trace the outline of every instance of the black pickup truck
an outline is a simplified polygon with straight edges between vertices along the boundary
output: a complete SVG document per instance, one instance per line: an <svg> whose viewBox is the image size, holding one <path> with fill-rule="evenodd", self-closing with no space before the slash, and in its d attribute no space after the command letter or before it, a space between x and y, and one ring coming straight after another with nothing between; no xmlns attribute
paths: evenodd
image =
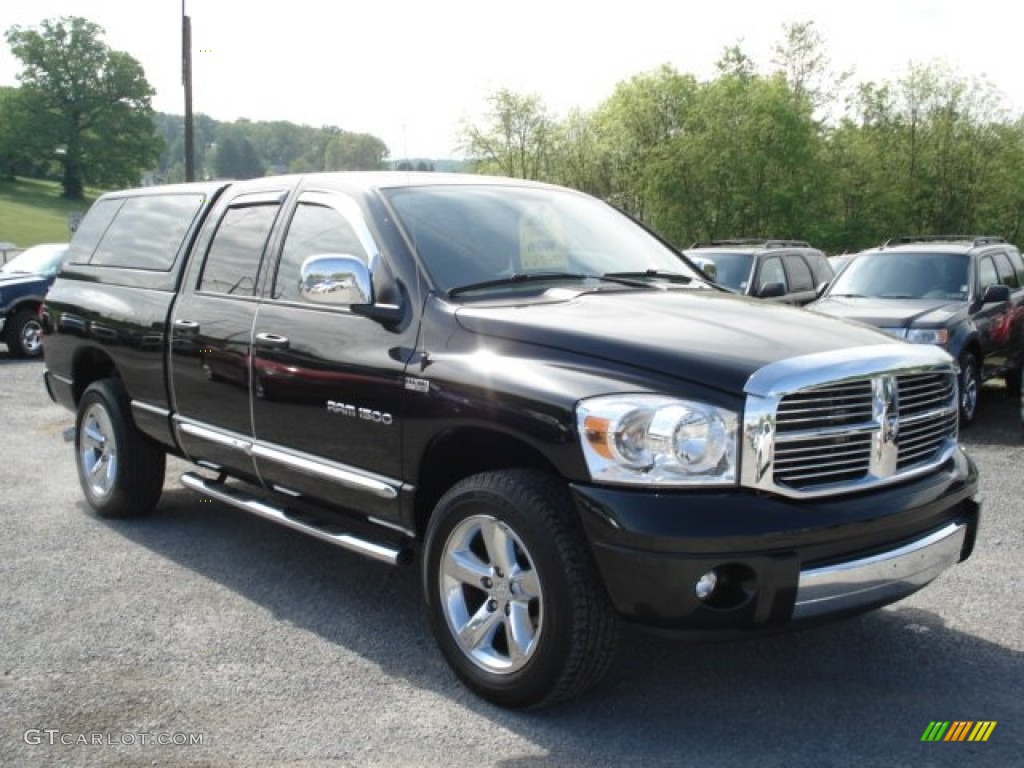
<svg viewBox="0 0 1024 768"><path fill-rule="evenodd" d="M502 706L531 708L576 694L597 682L613 658L622 619L666 632L731 635L796 626L876 608L912 593L970 554L978 526L977 471L958 443L956 366L946 351L897 340L864 326L729 294L708 283L684 256L616 209L578 192L536 183L463 175L379 173L307 175L129 190L105 195L87 212L43 310L46 386L52 398L77 413L74 452L84 495L100 516L122 517L147 513L159 502L168 452L195 465L180 481L199 493L376 559L419 566L432 630L448 662L471 690Z"/></svg>

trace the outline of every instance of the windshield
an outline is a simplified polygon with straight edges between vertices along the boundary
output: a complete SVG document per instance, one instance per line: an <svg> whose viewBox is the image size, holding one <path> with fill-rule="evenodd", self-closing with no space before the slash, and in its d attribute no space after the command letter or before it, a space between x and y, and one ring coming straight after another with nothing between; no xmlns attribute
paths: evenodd
<svg viewBox="0 0 1024 768"><path fill-rule="evenodd" d="M745 292L749 283L753 258L753 254L718 252L699 252L700 256L714 262L716 267L715 281L720 284L741 292ZM697 252L690 251L688 254L695 256Z"/></svg>
<svg viewBox="0 0 1024 768"><path fill-rule="evenodd" d="M482 285L516 276L515 284L530 290L543 290L550 287L550 281L521 280L521 276L550 274L568 280L603 276L608 273L649 274L651 281L669 273L695 279L699 276L676 253L628 217L596 199L569 191L508 186L464 186L400 188L385 192L432 280L445 293L461 287ZM630 285L621 281L605 281L603 285Z"/></svg>
<svg viewBox="0 0 1024 768"><path fill-rule="evenodd" d="M965 254L942 253L897 253L879 252L861 254L851 261L836 279L829 293L830 296L855 296L879 298L914 298L964 300L969 294L969 259Z"/></svg>
<svg viewBox="0 0 1024 768"><path fill-rule="evenodd" d="M68 249L68 244L45 244L28 248L10 261L0 267L0 272L9 273L31 273L49 277L56 274Z"/></svg>

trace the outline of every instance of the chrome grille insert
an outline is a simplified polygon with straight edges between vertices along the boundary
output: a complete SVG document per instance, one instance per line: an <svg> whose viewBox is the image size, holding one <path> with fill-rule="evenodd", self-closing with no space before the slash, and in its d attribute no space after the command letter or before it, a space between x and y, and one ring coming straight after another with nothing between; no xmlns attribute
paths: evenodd
<svg viewBox="0 0 1024 768"><path fill-rule="evenodd" d="M930 471L951 456L957 441L957 396L956 371L951 358L937 348L903 344L870 347L798 358L766 366L747 381L741 476L744 485L796 497L810 497L850 492L905 479Z"/></svg>

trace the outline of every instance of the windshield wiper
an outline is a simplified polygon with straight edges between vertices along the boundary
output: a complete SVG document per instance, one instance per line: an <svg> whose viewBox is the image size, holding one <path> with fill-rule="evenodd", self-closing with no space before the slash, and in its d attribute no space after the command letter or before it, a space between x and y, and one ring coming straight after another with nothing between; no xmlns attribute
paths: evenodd
<svg viewBox="0 0 1024 768"><path fill-rule="evenodd" d="M642 271L605 273L604 277L609 278L630 278L634 279L653 278L665 280L669 282L688 284L694 281L695 278L684 274L667 270L653 269L649 269Z"/></svg>
<svg viewBox="0 0 1024 768"><path fill-rule="evenodd" d="M868 298L868 296L862 294L848 293L833 293L828 296L828 298Z"/></svg>
<svg viewBox="0 0 1024 768"><path fill-rule="evenodd" d="M564 280L581 281L592 280L615 283L645 288L646 284L625 279L617 279L624 276L563 272L538 272L536 273L519 273L504 277L460 286L447 290L447 297L453 297L463 293L510 285L532 282L536 282Z"/></svg>

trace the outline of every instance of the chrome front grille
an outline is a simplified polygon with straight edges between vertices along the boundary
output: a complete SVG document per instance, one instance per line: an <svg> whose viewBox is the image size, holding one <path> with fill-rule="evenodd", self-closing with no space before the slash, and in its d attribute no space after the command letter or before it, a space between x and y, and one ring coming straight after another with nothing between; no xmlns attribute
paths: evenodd
<svg viewBox="0 0 1024 768"><path fill-rule="evenodd" d="M956 439L958 425L956 377L933 374L931 375L905 376L897 377L899 392L899 412L900 420L898 469L903 470L931 462L936 453L941 451L947 439Z"/></svg>
<svg viewBox="0 0 1024 768"><path fill-rule="evenodd" d="M936 349L901 344L894 348L887 345L856 350L848 359L829 353L773 364L755 374L748 383L741 473L743 484L792 496L820 496L860 490L922 474L945 462L955 448L957 437L957 378L951 359Z"/></svg>

